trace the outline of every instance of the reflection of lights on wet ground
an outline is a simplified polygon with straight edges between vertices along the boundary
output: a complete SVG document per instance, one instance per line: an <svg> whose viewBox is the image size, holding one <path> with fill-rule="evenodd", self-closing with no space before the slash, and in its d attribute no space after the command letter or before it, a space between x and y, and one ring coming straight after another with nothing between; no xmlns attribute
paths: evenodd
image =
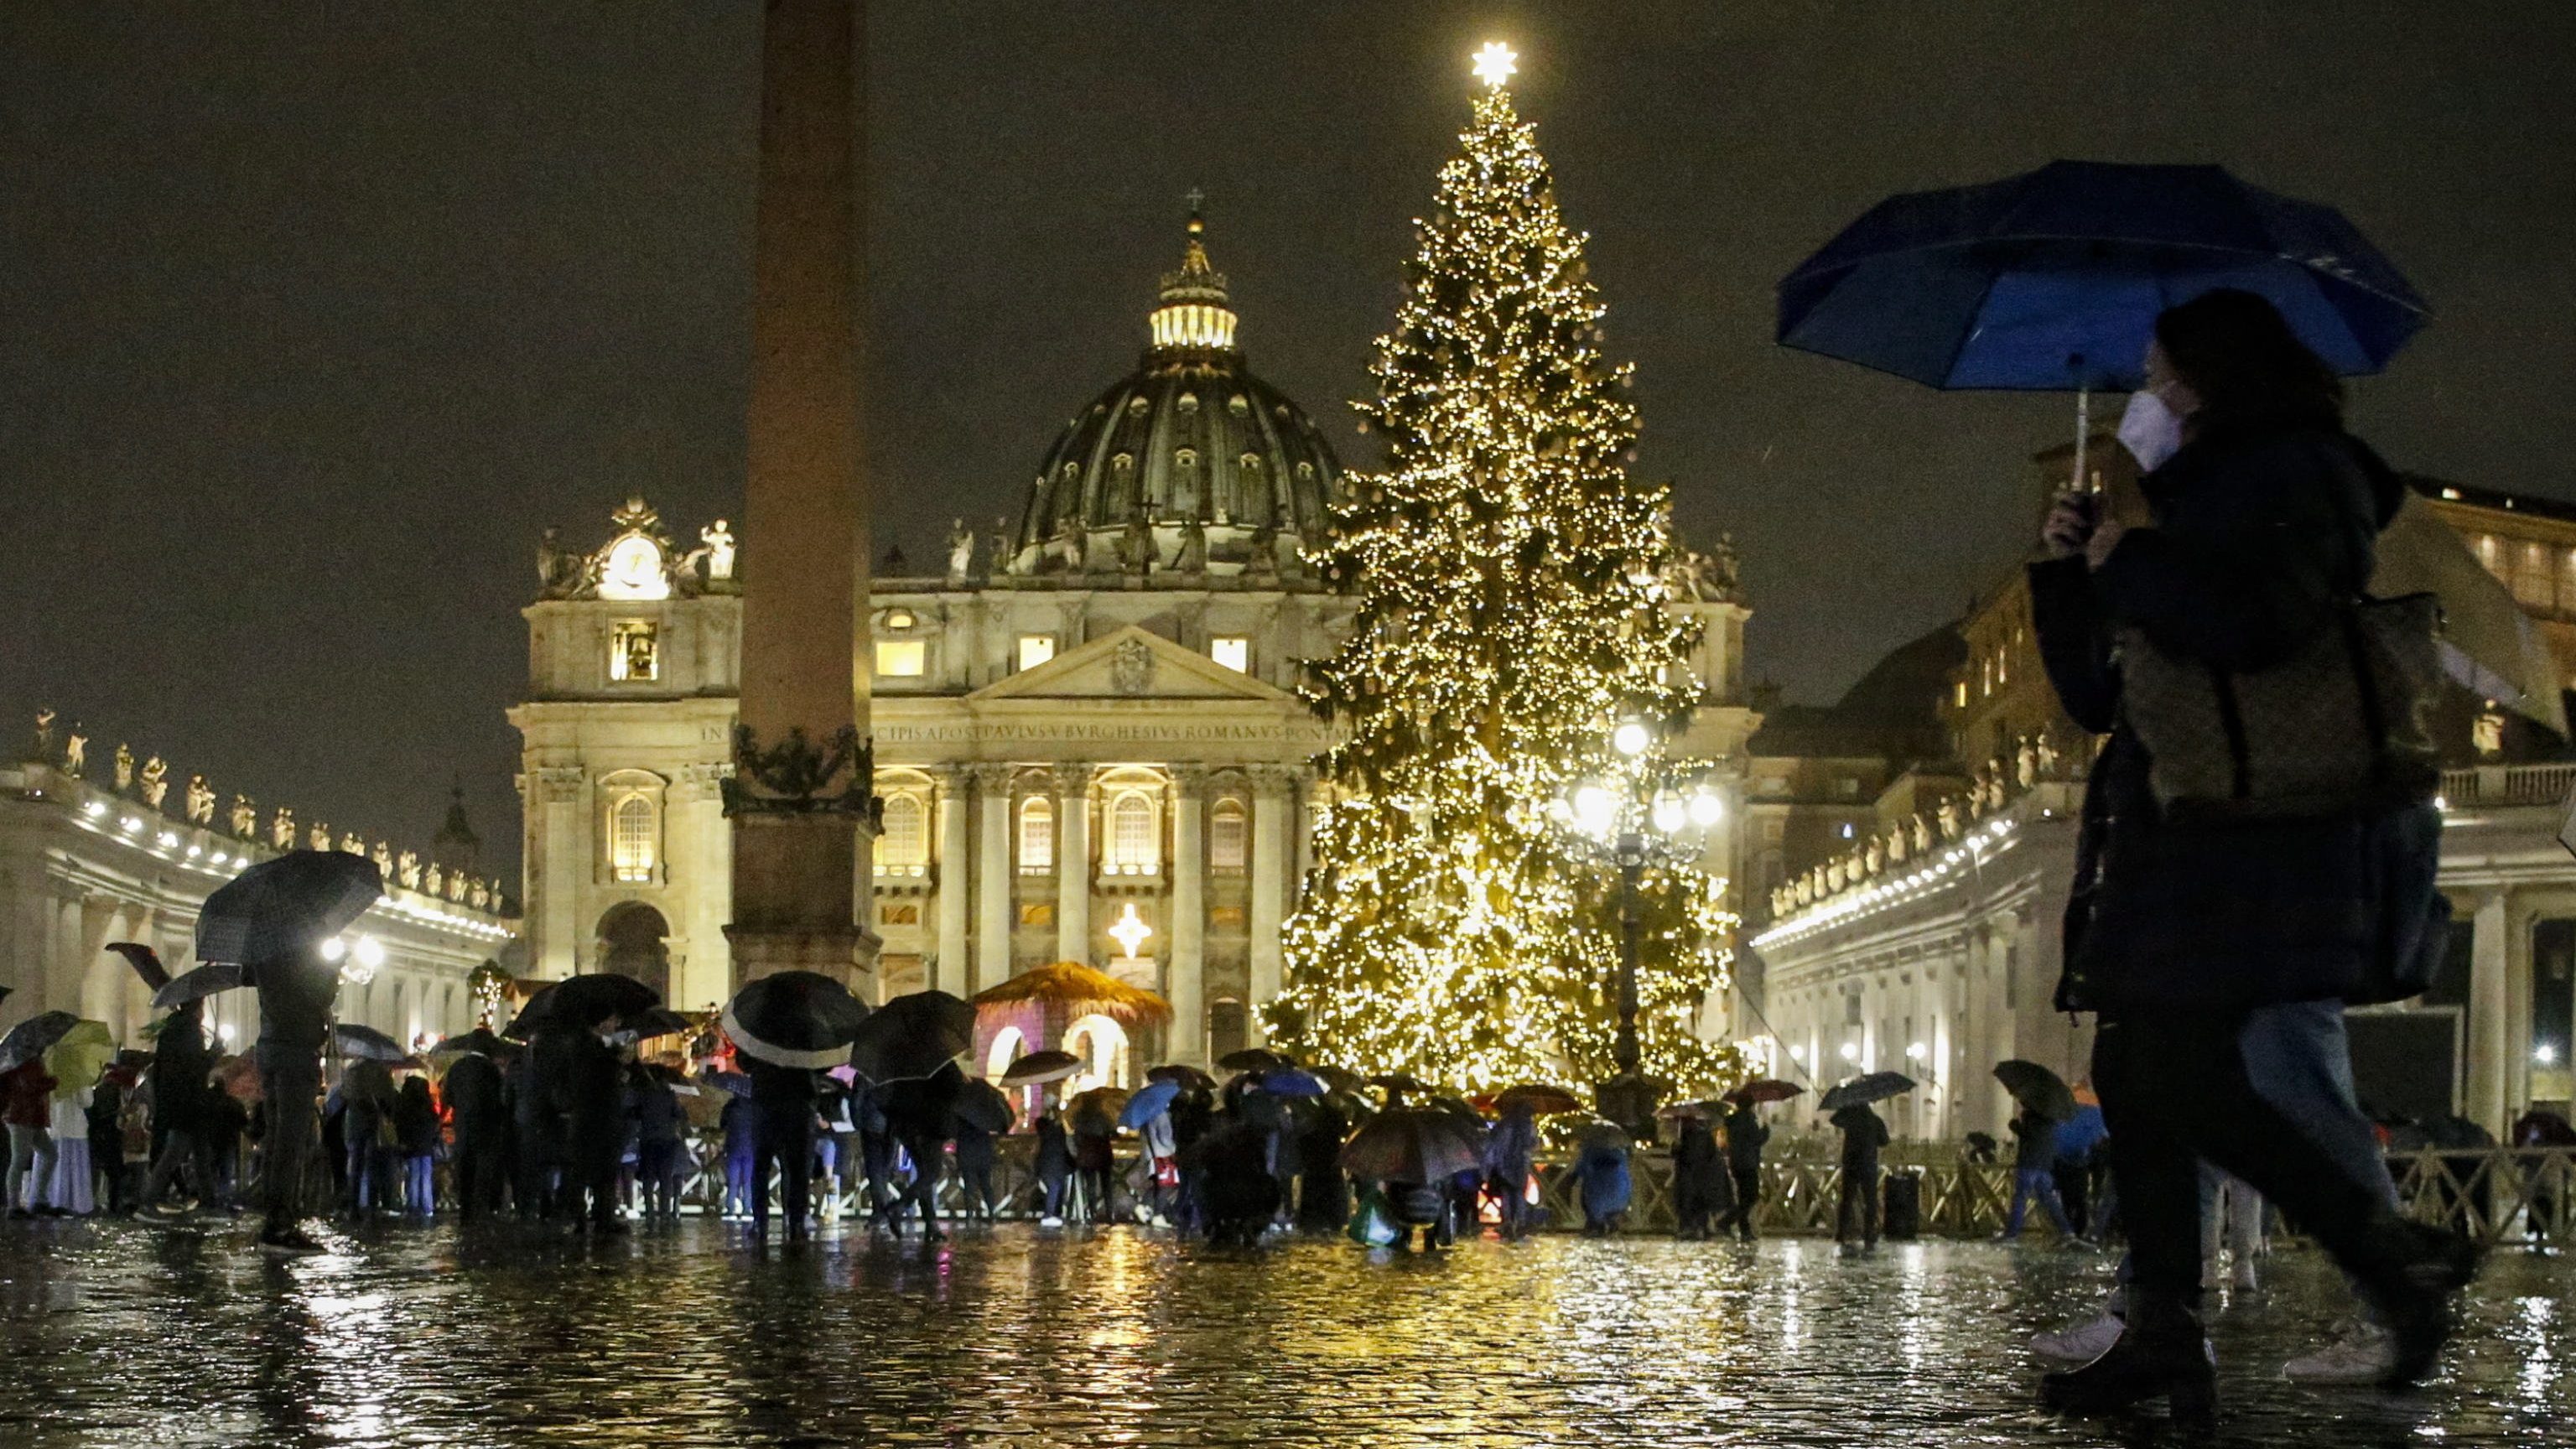
<svg viewBox="0 0 2576 1449"><path fill-rule="evenodd" d="M2507 1336L2521 1349L2523 1360L2519 1386L2522 1398L2534 1404L2544 1404L2558 1376L2553 1349L2558 1305L2549 1298L2533 1296L2521 1300L2517 1326Z"/></svg>

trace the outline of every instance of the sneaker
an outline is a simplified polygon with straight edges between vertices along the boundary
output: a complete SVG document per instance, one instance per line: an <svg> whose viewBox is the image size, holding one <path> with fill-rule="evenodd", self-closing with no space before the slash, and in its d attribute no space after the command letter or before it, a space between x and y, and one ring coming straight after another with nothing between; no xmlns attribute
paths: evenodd
<svg viewBox="0 0 2576 1449"><path fill-rule="evenodd" d="M2031 1350L2040 1357L2066 1363L2089 1363L2109 1350L2126 1329L2125 1320L2107 1312L2093 1320L2068 1329L2038 1334L2031 1341Z"/></svg>
<svg viewBox="0 0 2576 1449"><path fill-rule="evenodd" d="M2323 1348L2287 1361L2281 1369L2283 1377L2293 1382L2324 1385L2374 1385L2386 1376L2395 1365L2395 1344L2387 1329L2369 1320L2356 1318L2339 1325L2336 1337Z"/></svg>
<svg viewBox="0 0 2576 1449"><path fill-rule="evenodd" d="M1049 1228L1061 1228L1064 1224L1064 1219L1058 1216L1049 1215L1039 1218L1039 1226Z"/></svg>

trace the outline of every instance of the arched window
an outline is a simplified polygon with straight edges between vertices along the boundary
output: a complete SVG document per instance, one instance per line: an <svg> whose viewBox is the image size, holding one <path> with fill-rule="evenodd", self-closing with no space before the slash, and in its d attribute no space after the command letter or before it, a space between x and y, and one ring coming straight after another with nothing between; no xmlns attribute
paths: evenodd
<svg viewBox="0 0 2576 1449"><path fill-rule="evenodd" d="M1054 867L1054 824L1052 807L1044 797L1032 796L1024 801L1019 810L1019 869L1024 872L1048 872Z"/></svg>
<svg viewBox="0 0 2576 1449"><path fill-rule="evenodd" d="M1158 813L1153 797L1141 789L1116 794L1109 806L1109 835L1106 868L1112 874L1151 874L1157 869L1159 840Z"/></svg>
<svg viewBox="0 0 2576 1449"><path fill-rule="evenodd" d="M1228 798L1217 801L1211 812L1208 835L1210 869L1220 873L1239 874L1246 870L1248 855L1248 821L1245 807L1239 799Z"/></svg>
<svg viewBox="0 0 2576 1449"><path fill-rule="evenodd" d="M876 868L881 875L920 875L928 864L927 850L926 809L919 795L895 793L885 796L881 831L874 845Z"/></svg>
<svg viewBox="0 0 2576 1449"><path fill-rule="evenodd" d="M651 796L636 792L619 799L611 810L611 867L614 880L627 883L651 882L658 857L658 810Z"/></svg>

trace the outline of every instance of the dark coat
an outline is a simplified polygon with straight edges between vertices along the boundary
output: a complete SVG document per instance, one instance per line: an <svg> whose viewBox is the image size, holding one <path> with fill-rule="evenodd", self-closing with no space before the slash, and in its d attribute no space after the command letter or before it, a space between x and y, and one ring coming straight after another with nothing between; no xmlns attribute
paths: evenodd
<svg viewBox="0 0 2576 1449"><path fill-rule="evenodd" d="M401 1085L394 1108L393 1117L398 1152L405 1157L433 1156L440 1144L442 1126L426 1080L412 1076Z"/></svg>
<svg viewBox="0 0 2576 1449"><path fill-rule="evenodd" d="M1042 1181L1061 1181L1074 1170L1074 1162L1067 1134L1057 1114L1049 1113L1038 1118L1034 1128L1035 1142L1034 1169Z"/></svg>
<svg viewBox="0 0 2576 1449"><path fill-rule="evenodd" d="M2154 526L2129 530L2097 572L2075 558L2030 566L2034 621L2043 663L2066 711L2083 728L2111 736L2090 773L2067 917L2059 1009L2114 1012L2225 1008L2344 996L2358 987L2397 873L2428 875L2438 828L2429 807L2384 817L2183 824L2164 818L2151 789L2145 750L2122 722L2114 629L2134 625L2165 651L2230 669L2258 668L2285 658L2314 638L2371 576L2376 536L2402 500L2402 484L2366 447L2332 427L2222 418L2205 420L2190 444L2141 482Z"/></svg>
<svg viewBox="0 0 2576 1449"><path fill-rule="evenodd" d="M1685 1118L1678 1126L1673 1149L1673 1159L1676 1189L1688 1188L1707 1200L1727 1190L1726 1161L1717 1144L1713 1129L1703 1118Z"/></svg>
<svg viewBox="0 0 2576 1449"><path fill-rule="evenodd" d="M1726 1154L1731 1168L1753 1170L1760 1168L1763 1149L1770 1137L1770 1129L1762 1124L1754 1107L1749 1104L1743 1104L1734 1109L1727 1118Z"/></svg>
<svg viewBox="0 0 2576 1449"><path fill-rule="evenodd" d="M340 983L339 967L314 952L299 958L284 958L250 965L261 1017L259 1044L263 1064L318 1053L326 1041Z"/></svg>
<svg viewBox="0 0 2576 1449"><path fill-rule="evenodd" d="M1890 1135L1883 1120L1866 1106L1847 1106L1836 1111L1830 1119L1841 1133L1840 1164L1846 1172L1874 1172L1878 1169L1880 1151L1889 1143Z"/></svg>
<svg viewBox="0 0 2576 1449"><path fill-rule="evenodd" d="M149 1077L155 1125L165 1130L197 1131L211 1106L210 1098L216 1090L207 1080L217 1058L207 1043L202 1023L202 1001L186 1003L174 1013L156 1036Z"/></svg>
<svg viewBox="0 0 2576 1449"><path fill-rule="evenodd" d="M2056 1155L2056 1124L2025 1112L2013 1118L2008 1125L2016 1140L2014 1167L2017 1171L2046 1170L2053 1165Z"/></svg>
<svg viewBox="0 0 2576 1449"><path fill-rule="evenodd" d="M489 1057L473 1052L459 1056L448 1070L443 1084L446 1101L460 1142L475 1145L497 1141L508 1120L508 1104L501 1068Z"/></svg>

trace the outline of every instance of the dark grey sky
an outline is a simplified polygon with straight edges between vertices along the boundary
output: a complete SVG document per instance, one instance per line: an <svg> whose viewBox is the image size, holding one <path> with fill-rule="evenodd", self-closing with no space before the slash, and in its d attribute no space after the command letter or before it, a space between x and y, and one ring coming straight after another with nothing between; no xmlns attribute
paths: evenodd
<svg viewBox="0 0 2576 1449"><path fill-rule="evenodd" d="M1338 431L1348 462L1368 461L1344 407L1395 304L1410 228L1466 114L1469 52L1496 37L1523 52L1519 86L1610 303L1613 352L1639 362L1643 476L1676 480L1687 530L1737 534L1755 607L1753 665L1804 698L1829 698L1885 648L1943 617L2016 555L2032 501L2024 455L2065 432L2060 400L1942 395L1770 345L1771 284L1882 193L1985 179L2060 157L2223 161L2257 183L2342 205L2432 299L2438 320L2359 400L2359 423L2401 465L2574 499L2576 356L2576 5L2373 3L1464 3L1369 0L881 0L873 6L872 441L883 533L926 558L955 512L986 520L1011 507L1063 417L1132 363L1155 276L1175 260L1179 193L1203 185L1253 365ZM450 776L463 778L486 835L507 834L531 544L548 521L586 539L629 491L687 527L738 509L758 14L757 3L103 3L0 6L0 737L14 745L39 700L235 788L370 832L428 836Z"/></svg>

